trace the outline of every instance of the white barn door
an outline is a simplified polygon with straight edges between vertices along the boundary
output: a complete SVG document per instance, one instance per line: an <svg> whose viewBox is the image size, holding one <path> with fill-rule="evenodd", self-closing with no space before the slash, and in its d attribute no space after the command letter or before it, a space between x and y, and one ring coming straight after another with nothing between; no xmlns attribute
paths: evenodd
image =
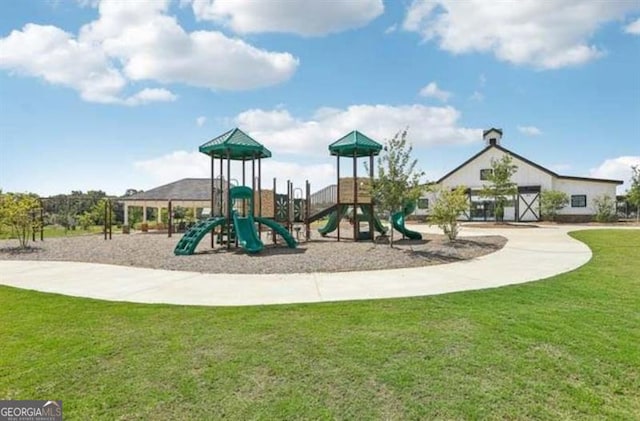
<svg viewBox="0 0 640 421"><path fill-rule="evenodd" d="M540 209L540 193L541 189L540 186L518 186L518 197L516 210L517 216L517 221L524 222L538 221L541 220Z"/></svg>

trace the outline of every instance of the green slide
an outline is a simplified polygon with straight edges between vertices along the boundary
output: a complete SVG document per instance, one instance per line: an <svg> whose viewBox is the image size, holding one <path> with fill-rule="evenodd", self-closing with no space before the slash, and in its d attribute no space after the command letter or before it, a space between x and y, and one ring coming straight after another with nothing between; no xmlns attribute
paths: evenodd
<svg viewBox="0 0 640 421"><path fill-rule="evenodd" d="M415 202L411 202L406 204L401 212L397 212L392 215L392 220L393 228L400 232L408 238L412 240L422 240L422 235L418 232L410 230L405 227L405 216L411 214L415 210L416 204Z"/></svg>
<svg viewBox="0 0 640 421"><path fill-rule="evenodd" d="M226 219L222 217L213 217L199 222L187 231L184 234L177 244L174 250L174 255L191 255L204 236L214 228L225 223Z"/></svg>
<svg viewBox="0 0 640 421"><path fill-rule="evenodd" d="M238 244L250 253L257 253L263 250L264 246L258 235L253 218L252 216L244 217L239 216L238 211L233 211L233 218L236 231L238 238Z"/></svg>
<svg viewBox="0 0 640 421"><path fill-rule="evenodd" d="M381 222L378 217L374 215L373 221L374 223L374 229L379 232L379 233L384 234L386 233L387 229ZM369 221L370 219L370 215L369 208L365 206L361 206L360 208L365 219L365 221Z"/></svg>
<svg viewBox="0 0 640 421"><path fill-rule="evenodd" d="M318 232L323 236L325 236L329 233L337 229L338 224L341 219L346 215L348 209L348 205L342 205L338 206L338 210L330 213L328 221L324 227L318 228Z"/></svg>
<svg viewBox="0 0 640 421"><path fill-rule="evenodd" d="M293 238L286 228L281 225L273 220L260 217L254 217L255 222L263 224L277 232L286 242L289 248L296 248L297 244L296 240Z"/></svg>

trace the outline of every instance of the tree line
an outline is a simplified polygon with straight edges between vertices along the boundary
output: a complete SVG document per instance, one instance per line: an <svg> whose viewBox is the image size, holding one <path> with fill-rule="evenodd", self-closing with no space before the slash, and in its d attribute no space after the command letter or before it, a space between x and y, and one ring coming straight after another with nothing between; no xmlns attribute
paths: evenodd
<svg viewBox="0 0 640 421"><path fill-rule="evenodd" d="M6 230L19 241L21 247L26 247L30 238L34 232L46 226L53 225L61 226L66 230L74 230L78 228L86 229L91 226L104 225L105 221L105 209L111 209L111 223L118 225L123 223L124 213L124 206L116 201L117 197L108 195L102 190L90 190L86 192L75 190L68 194L60 194L48 197L41 197L32 193L5 193L0 190L0 235ZM139 192L130 188L126 193L130 195ZM141 210L138 218L142 219Z"/></svg>

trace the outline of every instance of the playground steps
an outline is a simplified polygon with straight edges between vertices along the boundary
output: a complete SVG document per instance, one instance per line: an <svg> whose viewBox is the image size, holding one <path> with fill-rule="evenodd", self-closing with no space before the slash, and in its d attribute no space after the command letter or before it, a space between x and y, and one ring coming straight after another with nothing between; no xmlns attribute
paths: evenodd
<svg viewBox="0 0 640 421"><path fill-rule="evenodd" d="M175 255L187 255L192 254L199 242L206 233L212 230L213 226L221 220L220 218L212 217L201 221L197 223L186 232L179 241L174 250Z"/></svg>

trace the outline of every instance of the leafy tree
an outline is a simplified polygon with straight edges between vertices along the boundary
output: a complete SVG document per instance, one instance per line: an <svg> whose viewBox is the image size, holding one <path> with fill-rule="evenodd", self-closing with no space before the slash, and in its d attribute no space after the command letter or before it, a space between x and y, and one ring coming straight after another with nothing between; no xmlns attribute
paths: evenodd
<svg viewBox="0 0 640 421"><path fill-rule="evenodd" d="M112 205L114 214L114 220L113 218L114 223L119 224L123 224L124 222L124 206L123 202L118 201L114 200L116 198L112 198Z"/></svg>
<svg viewBox="0 0 640 421"><path fill-rule="evenodd" d="M53 223L57 223L65 227L65 229L73 228L75 224L79 221L80 216L88 212L102 200L106 197L106 193L100 190L90 190L85 193L81 191L72 191L71 194L60 194L45 199L44 202L45 213L49 216L49 221Z"/></svg>
<svg viewBox="0 0 640 421"><path fill-rule="evenodd" d="M514 164L511 155L505 154L500 160L492 159L491 164L492 170L487 177L488 184L483 185L480 195L494 200L495 208L495 221L503 221L505 203L517 193L517 185L510 179L517 171L518 167Z"/></svg>
<svg viewBox="0 0 640 421"><path fill-rule="evenodd" d="M196 221L196 216L194 212L193 208L187 208L185 211L185 215L184 219L188 222L190 223Z"/></svg>
<svg viewBox="0 0 640 421"><path fill-rule="evenodd" d="M90 226L94 225L94 221L92 216L90 212L85 212L85 213L79 216L77 220L78 223L83 230L88 230Z"/></svg>
<svg viewBox="0 0 640 421"><path fill-rule="evenodd" d="M372 182L372 195L378 208L383 211L389 212L390 217L395 213L402 210L403 206L409 202L417 200L421 193L420 180L424 173L416 169L417 159L412 158L412 147L407 139L407 129L397 132L392 139L388 140L377 161L378 177ZM391 230L390 246L393 246L393 230Z"/></svg>
<svg viewBox="0 0 640 421"><path fill-rule="evenodd" d="M164 224L168 224L168 209L166 208L162 208L161 211L161 222Z"/></svg>
<svg viewBox="0 0 640 421"><path fill-rule="evenodd" d="M3 195L0 191L0 224L5 224L11 227L13 234L18 240L21 248L27 248L32 233L40 227L39 218L36 217L36 212L39 212L40 204L39 198L35 195L31 194L7 193Z"/></svg>
<svg viewBox="0 0 640 421"><path fill-rule="evenodd" d="M143 218L143 208L138 206L131 206L133 207L129 207L128 217L129 221L124 221L124 223L131 226L135 226L135 224L142 222Z"/></svg>
<svg viewBox="0 0 640 421"><path fill-rule="evenodd" d="M180 221L181 220L185 219L187 210L187 208L179 206L177 206L173 208L173 219Z"/></svg>
<svg viewBox="0 0 640 421"><path fill-rule="evenodd" d="M468 197L466 192L467 190L465 186L458 186L455 190L442 189L437 192L437 198L433 206L428 220L430 225L436 225L441 228L450 241L455 241L459 232L458 216L462 213L469 210L469 205Z"/></svg>
<svg viewBox="0 0 640 421"><path fill-rule="evenodd" d="M593 201L595 207L596 213L595 217L596 221L601 222L614 222L617 218L615 208L615 201L611 196L607 195L602 195L594 198Z"/></svg>
<svg viewBox="0 0 640 421"><path fill-rule="evenodd" d="M138 193L142 193L144 191L142 190L138 190L131 188L130 188L126 190L124 196L126 197L131 196Z"/></svg>
<svg viewBox="0 0 640 421"><path fill-rule="evenodd" d="M569 204L569 196L565 193L561 191L555 190L544 190L541 194L541 199L540 201L542 214L545 218L549 218L551 221L555 221L556 216L558 212Z"/></svg>
<svg viewBox="0 0 640 421"><path fill-rule="evenodd" d="M107 199L104 199L94 204L90 210L85 212L78 217L78 223L82 228L86 230L92 225L105 225L105 207L107 204ZM115 220L115 213L113 209L111 209L111 221L114 222Z"/></svg>
<svg viewBox="0 0 640 421"><path fill-rule="evenodd" d="M636 220L640 223L640 166L632 166L632 174L631 185L627 191L627 202L636 206Z"/></svg>

